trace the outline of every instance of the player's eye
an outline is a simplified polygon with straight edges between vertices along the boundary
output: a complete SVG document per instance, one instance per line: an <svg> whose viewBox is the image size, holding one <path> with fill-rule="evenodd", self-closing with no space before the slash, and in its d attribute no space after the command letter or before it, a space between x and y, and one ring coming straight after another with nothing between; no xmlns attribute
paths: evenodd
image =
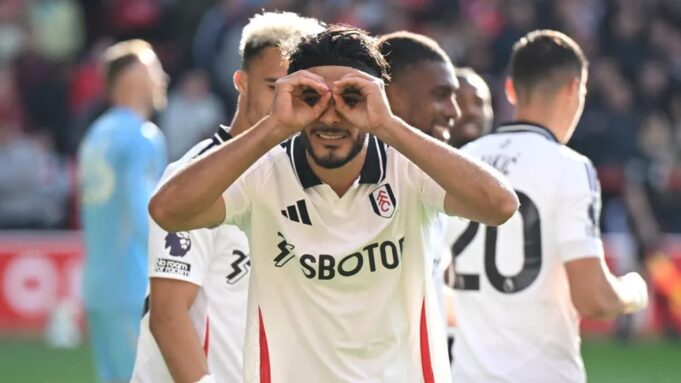
<svg viewBox="0 0 681 383"><path fill-rule="evenodd" d="M318 92L310 88L308 88L303 90L301 98L306 104L310 106L314 106L319 100L321 97Z"/></svg>
<svg viewBox="0 0 681 383"><path fill-rule="evenodd" d="M346 88L341 95L344 101L349 107L353 107L360 103L362 99L362 97L361 93L358 89L350 87L351 88Z"/></svg>
<svg viewBox="0 0 681 383"><path fill-rule="evenodd" d="M439 90L435 92L435 97L440 100L447 100L453 97L454 93L450 90Z"/></svg>

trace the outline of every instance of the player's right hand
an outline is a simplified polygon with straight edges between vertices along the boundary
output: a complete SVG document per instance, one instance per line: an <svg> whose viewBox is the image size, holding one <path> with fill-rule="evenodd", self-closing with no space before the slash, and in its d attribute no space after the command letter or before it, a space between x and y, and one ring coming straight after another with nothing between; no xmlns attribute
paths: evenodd
<svg viewBox="0 0 681 383"><path fill-rule="evenodd" d="M619 281L624 287L627 297L627 303L624 312L628 314L640 311L647 307L648 303L648 294L647 285L644 279L637 272L629 272L623 276L619 277Z"/></svg>
<svg viewBox="0 0 681 383"><path fill-rule="evenodd" d="M326 109L331 98L331 92L322 77L305 70L301 70L276 81L274 98L270 117L276 120L277 124L285 130L288 136L300 131L317 119Z"/></svg>

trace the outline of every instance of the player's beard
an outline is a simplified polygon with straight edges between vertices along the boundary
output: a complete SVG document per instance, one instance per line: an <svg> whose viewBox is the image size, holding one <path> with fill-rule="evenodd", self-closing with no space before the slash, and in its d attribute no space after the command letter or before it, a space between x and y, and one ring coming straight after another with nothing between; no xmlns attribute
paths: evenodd
<svg viewBox="0 0 681 383"><path fill-rule="evenodd" d="M320 156L314 151L307 134L304 130L301 134L302 143L306 151L312 158L317 165L323 168L330 169L334 169L339 168L346 164L356 157L363 149L367 135L366 133L360 133L354 142L349 153L345 156L341 157L336 154L336 151L332 151L326 156Z"/></svg>

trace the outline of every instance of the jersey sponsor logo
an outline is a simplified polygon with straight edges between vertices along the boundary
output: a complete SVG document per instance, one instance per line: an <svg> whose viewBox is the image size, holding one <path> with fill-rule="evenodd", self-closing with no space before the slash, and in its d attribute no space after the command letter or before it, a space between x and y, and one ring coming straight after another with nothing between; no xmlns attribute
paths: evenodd
<svg viewBox="0 0 681 383"><path fill-rule="evenodd" d="M352 277L367 268L373 273L381 266L386 269L390 270L398 268L402 255L404 236L395 242L389 240L370 244L366 246L360 251L338 258L325 254L321 254L316 257L310 254L303 254L300 258L300 263L305 277L309 279L330 280L339 277Z"/></svg>
<svg viewBox="0 0 681 383"><path fill-rule="evenodd" d="M190 251L191 247L191 240L190 236L188 232L169 232L165 238L165 248L169 250L169 255L179 257L183 257Z"/></svg>
<svg viewBox="0 0 681 383"><path fill-rule="evenodd" d="M396 207L396 200L392 190L390 184L385 184L380 186L376 189L370 194L370 199L372 207L375 213L380 216L386 218L392 217Z"/></svg>
<svg viewBox="0 0 681 383"><path fill-rule="evenodd" d="M155 267L155 271L164 273L180 275L181 276L188 277L191 269L191 265L187 263L174 260L166 259L157 259Z"/></svg>
<svg viewBox="0 0 681 383"><path fill-rule="evenodd" d="M281 214L285 217L292 221L302 223L308 225L312 225L311 222L306 205L305 200L298 200L295 205L290 205L285 209L281 210Z"/></svg>
<svg viewBox="0 0 681 383"><path fill-rule="evenodd" d="M233 252L234 260L229 266L233 269L226 277L227 284L232 285L236 284L240 280L248 273L251 265L248 255L241 251L236 248Z"/></svg>
<svg viewBox="0 0 681 383"><path fill-rule="evenodd" d="M274 261L276 267L281 267L285 265L294 255L292 251L295 247L295 246L287 242L284 236L279 231L277 235L283 239L277 244L279 250L279 254L275 257Z"/></svg>
<svg viewBox="0 0 681 383"><path fill-rule="evenodd" d="M398 268L402 257L404 237L396 241L385 241L372 243L365 246L360 251L341 257L336 257L326 254L320 254L316 256L309 254L304 254L298 258L304 275L309 279L329 280L338 277L352 277L367 267L370 272L376 272L380 266L389 270ZM282 267L286 264L295 256L293 252L295 245L289 243L279 231L277 234L283 239L276 245L279 252L274 261L276 267Z"/></svg>

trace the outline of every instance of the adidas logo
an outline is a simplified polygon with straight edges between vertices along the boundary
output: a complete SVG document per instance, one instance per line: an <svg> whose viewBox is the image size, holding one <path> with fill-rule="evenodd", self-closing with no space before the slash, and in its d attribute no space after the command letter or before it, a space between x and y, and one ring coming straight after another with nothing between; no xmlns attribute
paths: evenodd
<svg viewBox="0 0 681 383"><path fill-rule="evenodd" d="M281 210L281 214L285 217L292 221L302 223L308 225L312 225L310 219L308 212L306 207L305 200L298 200L295 205L288 206L285 210Z"/></svg>

